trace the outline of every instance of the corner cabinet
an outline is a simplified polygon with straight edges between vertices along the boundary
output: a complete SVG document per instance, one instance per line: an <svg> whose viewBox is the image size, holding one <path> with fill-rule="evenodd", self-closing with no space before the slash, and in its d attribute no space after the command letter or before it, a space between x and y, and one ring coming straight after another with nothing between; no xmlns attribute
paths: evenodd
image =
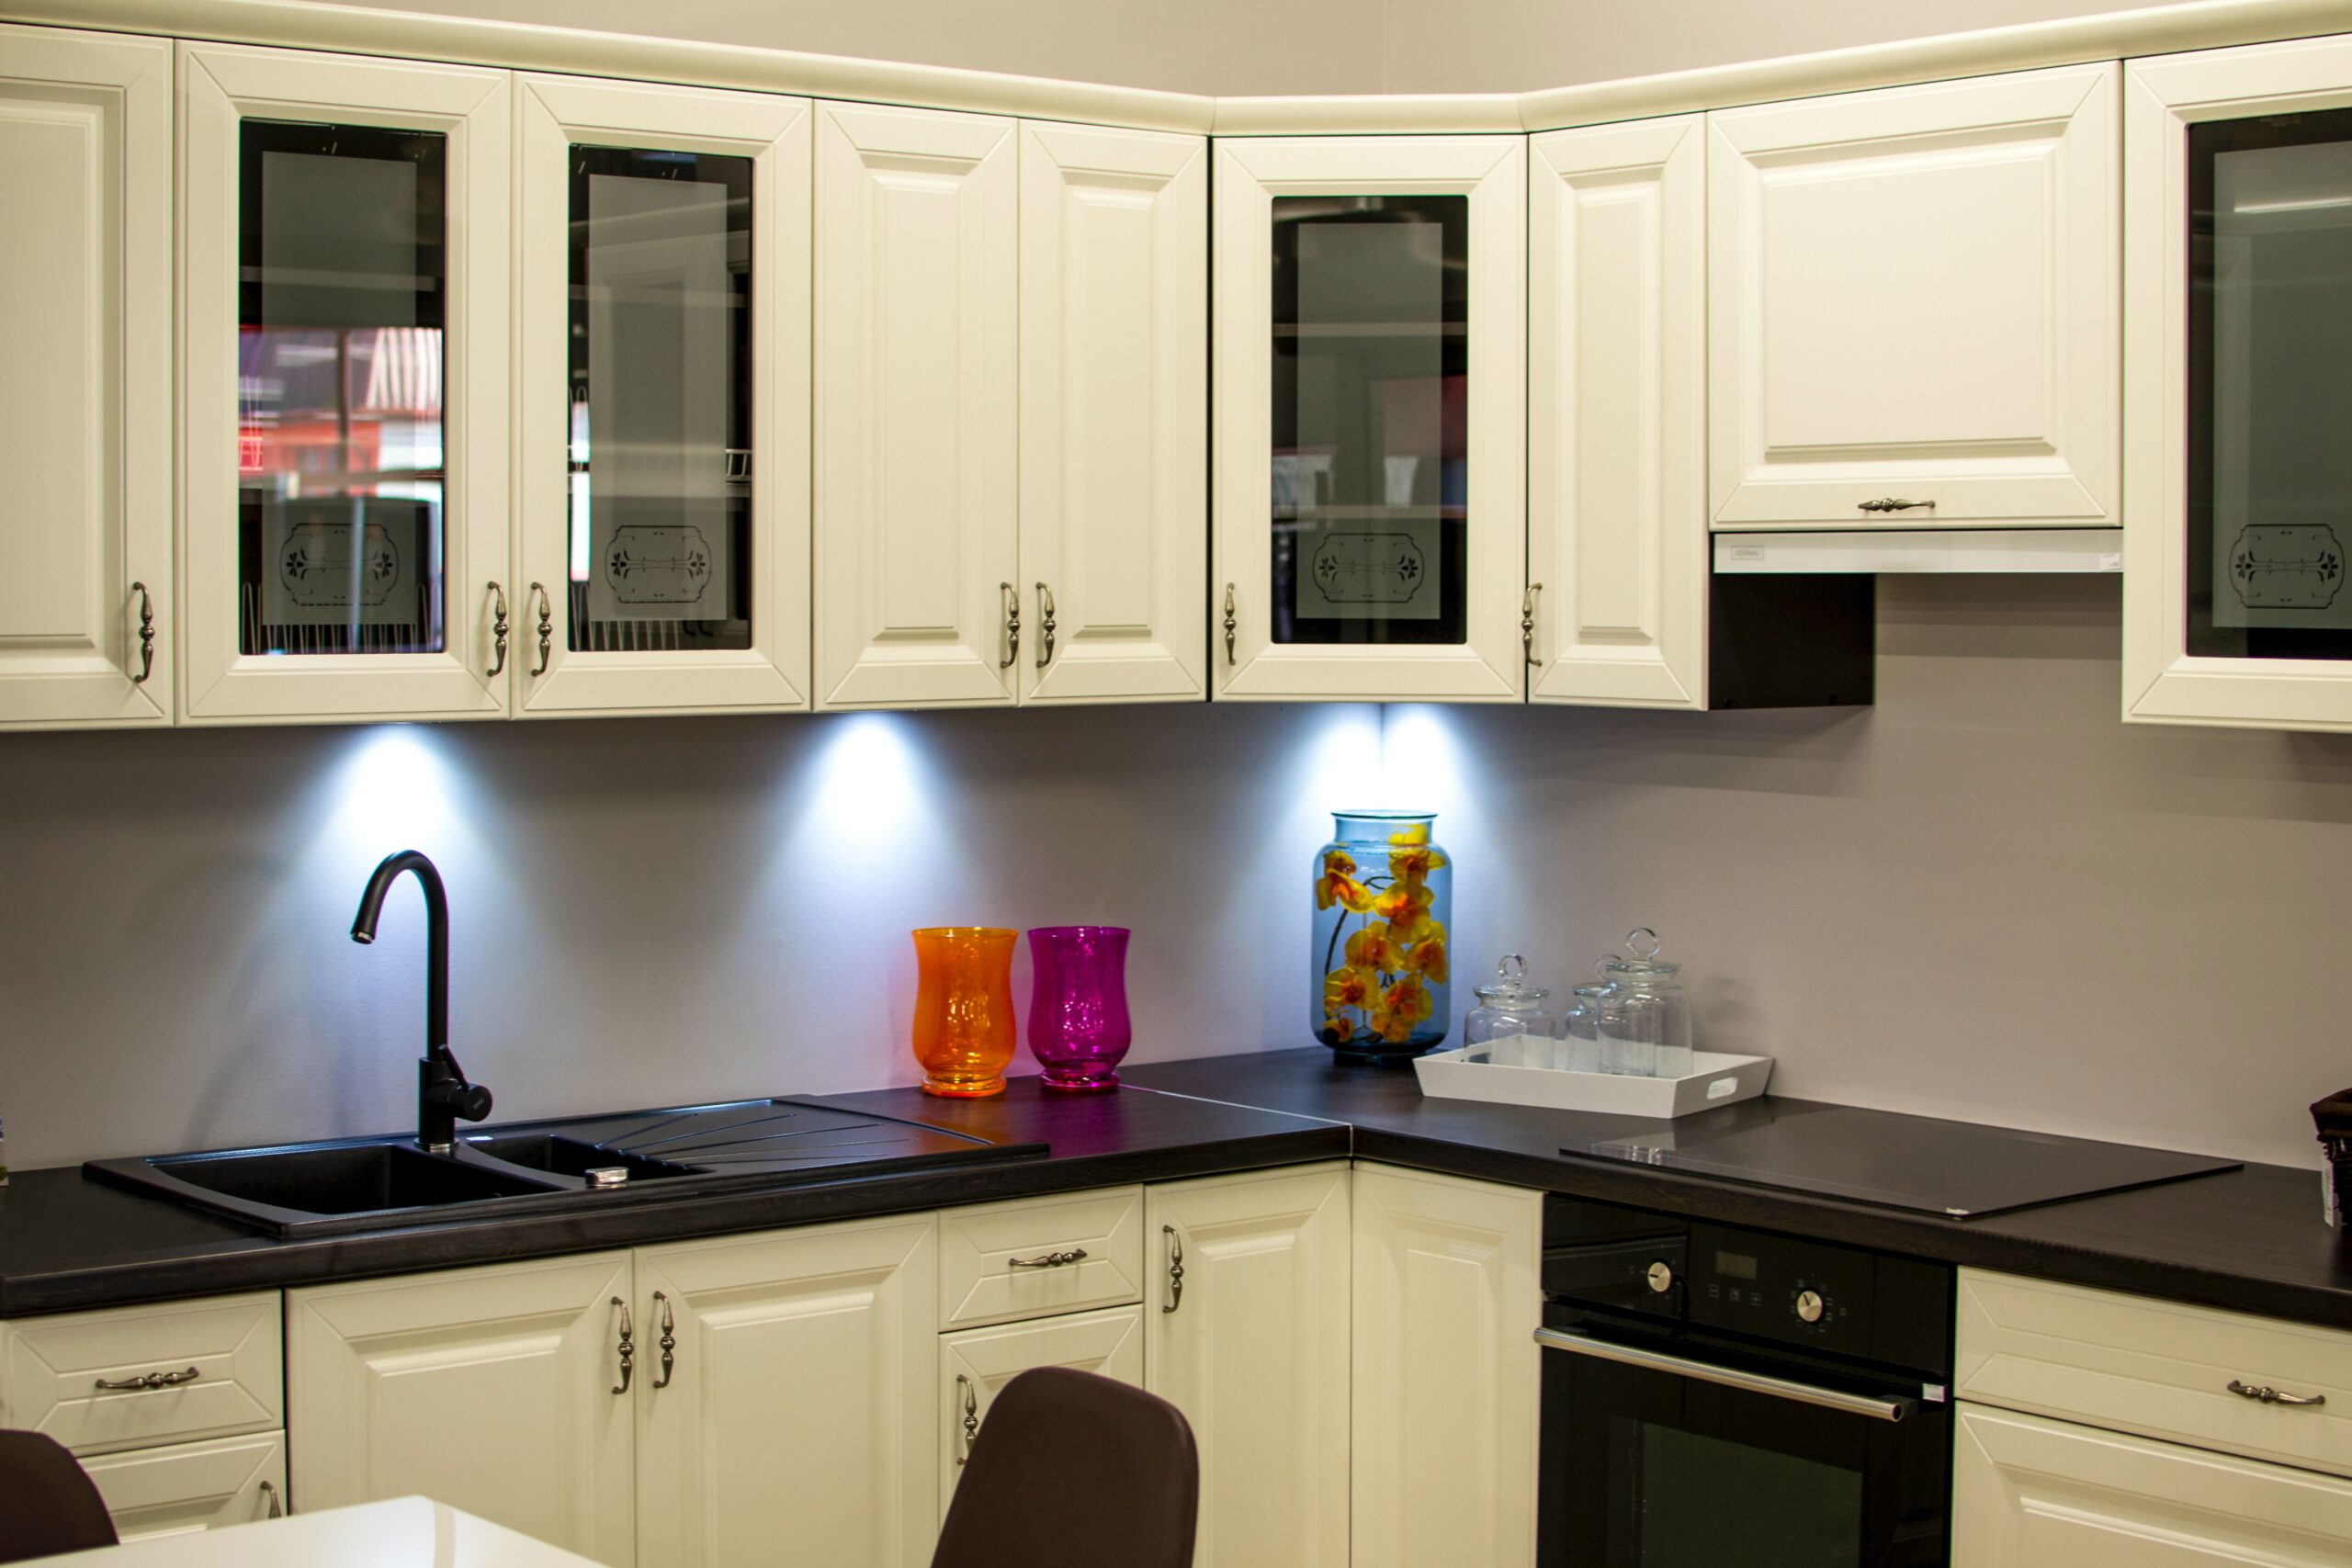
<svg viewBox="0 0 2352 1568"><path fill-rule="evenodd" d="M2346 583L2352 542L2352 450L2342 435L2352 404L2340 374L2352 334L2352 38L2331 38L2135 61L2127 66L2125 94L2125 468L2123 716L2131 721L2352 731L2352 592Z"/></svg>
<svg viewBox="0 0 2352 1568"><path fill-rule="evenodd" d="M497 717L506 713L499 578L508 570L511 77L504 71L186 42L180 45L183 717L189 722Z"/></svg>
<svg viewBox="0 0 2352 1568"><path fill-rule="evenodd" d="M1711 513L1718 529L2095 525L2117 522L2119 447L2116 124L2118 67L2108 63L1819 97L1709 114Z"/></svg>
<svg viewBox="0 0 2352 1568"><path fill-rule="evenodd" d="M0 247L0 361L17 368L0 390L0 462L11 477L9 499L0 508L0 732L14 727L164 724L172 719L174 611L171 355L171 45L160 40L38 28L0 27L0 205L9 237Z"/></svg>
<svg viewBox="0 0 2352 1568"><path fill-rule="evenodd" d="M1524 694L1526 139L1517 136L1227 138L1215 143L1212 665L1220 699L1518 700Z"/></svg>
<svg viewBox="0 0 2352 1568"><path fill-rule="evenodd" d="M519 497L515 562L506 582L515 626L506 663L518 715L803 709L808 700L808 378L813 109L804 99L526 74L517 77Z"/></svg>

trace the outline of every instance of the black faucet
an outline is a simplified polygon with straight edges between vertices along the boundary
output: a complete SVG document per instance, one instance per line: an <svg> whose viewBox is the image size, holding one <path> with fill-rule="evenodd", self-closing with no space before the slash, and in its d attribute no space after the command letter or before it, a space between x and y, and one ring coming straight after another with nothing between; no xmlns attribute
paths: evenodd
<svg viewBox="0 0 2352 1568"><path fill-rule="evenodd" d="M433 863L420 852L406 850L389 855L376 867L366 886L351 930L352 940L364 945L372 943L384 898L392 882L403 872L413 872L424 897L428 922L427 1050L419 1064L419 1144L430 1152L446 1153L454 1147L456 1118L480 1122L492 1111L492 1095L486 1087L469 1083L448 1046L448 950L447 901L443 883Z"/></svg>

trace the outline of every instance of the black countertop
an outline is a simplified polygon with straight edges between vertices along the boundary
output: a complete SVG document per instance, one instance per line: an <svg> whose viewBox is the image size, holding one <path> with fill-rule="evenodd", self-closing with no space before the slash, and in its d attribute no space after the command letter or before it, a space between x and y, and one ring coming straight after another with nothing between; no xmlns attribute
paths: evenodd
<svg viewBox="0 0 2352 1568"><path fill-rule="evenodd" d="M1006 1143L1046 1143L1046 1157L747 1194L653 1201L574 1213L472 1220L335 1238L277 1240L170 1203L85 1180L76 1168L19 1172L0 1195L0 1316L17 1316L482 1264L1347 1156L1657 1209L1991 1269L2334 1326L2352 1326L2352 1254L2321 1221L2315 1171L2267 1166L1961 1222L1661 1169L1559 1156L1564 1142L1631 1134L1656 1124L1632 1119L1422 1098L1410 1070L1336 1067L1324 1049L1307 1049L1125 1066L1121 1076L1138 1092L1078 1097L1045 1094L1035 1078L1015 1079L1001 1099L944 1101L908 1088L811 1099L814 1103L906 1119Z"/></svg>
<svg viewBox="0 0 2352 1568"><path fill-rule="evenodd" d="M1136 1086L1343 1122L1353 1127L1355 1157L1678 1213L1995 1269L2335 1326L2352 1326L2352 1248L2323 1222L2318 1171L2265 1165L1978 1218L1954 1220L1645 1167L1559 1155L1562 1145L1632 1135L1657 1123L1639 1119L1423 1097L1410 1068L1337 1066L1326 1049L1306 1049L1123 1067L1122 1077Z"/></svg>

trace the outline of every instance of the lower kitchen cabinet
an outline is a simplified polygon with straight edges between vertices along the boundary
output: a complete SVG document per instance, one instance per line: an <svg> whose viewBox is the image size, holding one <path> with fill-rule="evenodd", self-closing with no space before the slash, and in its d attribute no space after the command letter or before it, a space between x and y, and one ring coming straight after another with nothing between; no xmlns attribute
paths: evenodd
<svg viewBox="0 0 2352 1568"><path fill-rule="evenodd" d="M1415 1568L1432 1563L1525 1564L1533 1558L1541 1350L1532 1337L1541 1321L1542 1195L1532 1190L1361 1165L1353 1175L1352 1568Z"/></svg>
<svg viewBox="0 0 2352 1568"><path fill-rule="evenodd" d="M287 1483L286 1444L283 1432L272 1431L249 1436L115 1453L82 1460L83 1467L97 1488L121 1540L180 1534L277 1517L284 1513Z"/></svg>
<svg viewBox="0 0 2352 1568"><path fill-rule="evenodd" d="M1195 1568L1344 1568L1349 1551L1350 1207L1348 1169L1341 1166L1168 1183L1147 1190L1146 1237L1158 1267L1147 1272L1147 1386L1182 1409L1193 1427L1202 1469Z"/></svg>
<svg viewBox="0 0 2352 1568"><path fill-rule="evenodd" d="M637 1376L623 1360L624 1325L633 1326L639 1367L648 1338L641 1316L632 1324L630 1254L612 1252L287 1292L288 1423L298 1509L313 1510L417 1494L621 1568L634 1561L634 1408L625 1391Z"/></svg>
<svg viewBox="0 0 2352 1568"><path fill-rule="evenodd" d="M943 1525L964 1465L996 1395L1015 1375L1041 1367L1063 1367L1087 1371L1140 1387L1145 1382L1143 1311L1137 1306L1124 1307L967 1330L940 1337L938 1343L938 1506Z"/></svg>
<svg viewBox="0 0 2352 1568"><path fill-rule="evenodd" d="M2317 1473L1963 1404L1955 1441L1951 1562L1956 1568L2211 1568L2218 1564L2312 1565L2342 1563L2352 1557L2352 1483Z"/></svg>
<svg viewBox="0 0 2352 1568"><path fill-rule="evenodd" d="M932 1418L938 1285L934 1220L926 1214L640 1249L636 1255L639 1361L638 1560L642 1568L788 1564L818 1568L921 1568L929 1562L937 1524Z"/></svg>

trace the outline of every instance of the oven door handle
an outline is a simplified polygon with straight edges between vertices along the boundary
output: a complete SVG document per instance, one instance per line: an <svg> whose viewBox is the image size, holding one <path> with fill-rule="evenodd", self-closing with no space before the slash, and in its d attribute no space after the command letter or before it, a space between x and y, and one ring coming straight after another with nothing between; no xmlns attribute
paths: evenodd
<svg viewBox="0 0 2352 1568"><path fill-rule="evenodd" d="M1539 1346L1770 1396L1784 1398L1824 1408L1890 1422L1900 1422L1917 1412L1917 1402L1912 1398L1859 1395L1617 1343L1570 1331L1539 1328L1532 1335Z"/></svg>

